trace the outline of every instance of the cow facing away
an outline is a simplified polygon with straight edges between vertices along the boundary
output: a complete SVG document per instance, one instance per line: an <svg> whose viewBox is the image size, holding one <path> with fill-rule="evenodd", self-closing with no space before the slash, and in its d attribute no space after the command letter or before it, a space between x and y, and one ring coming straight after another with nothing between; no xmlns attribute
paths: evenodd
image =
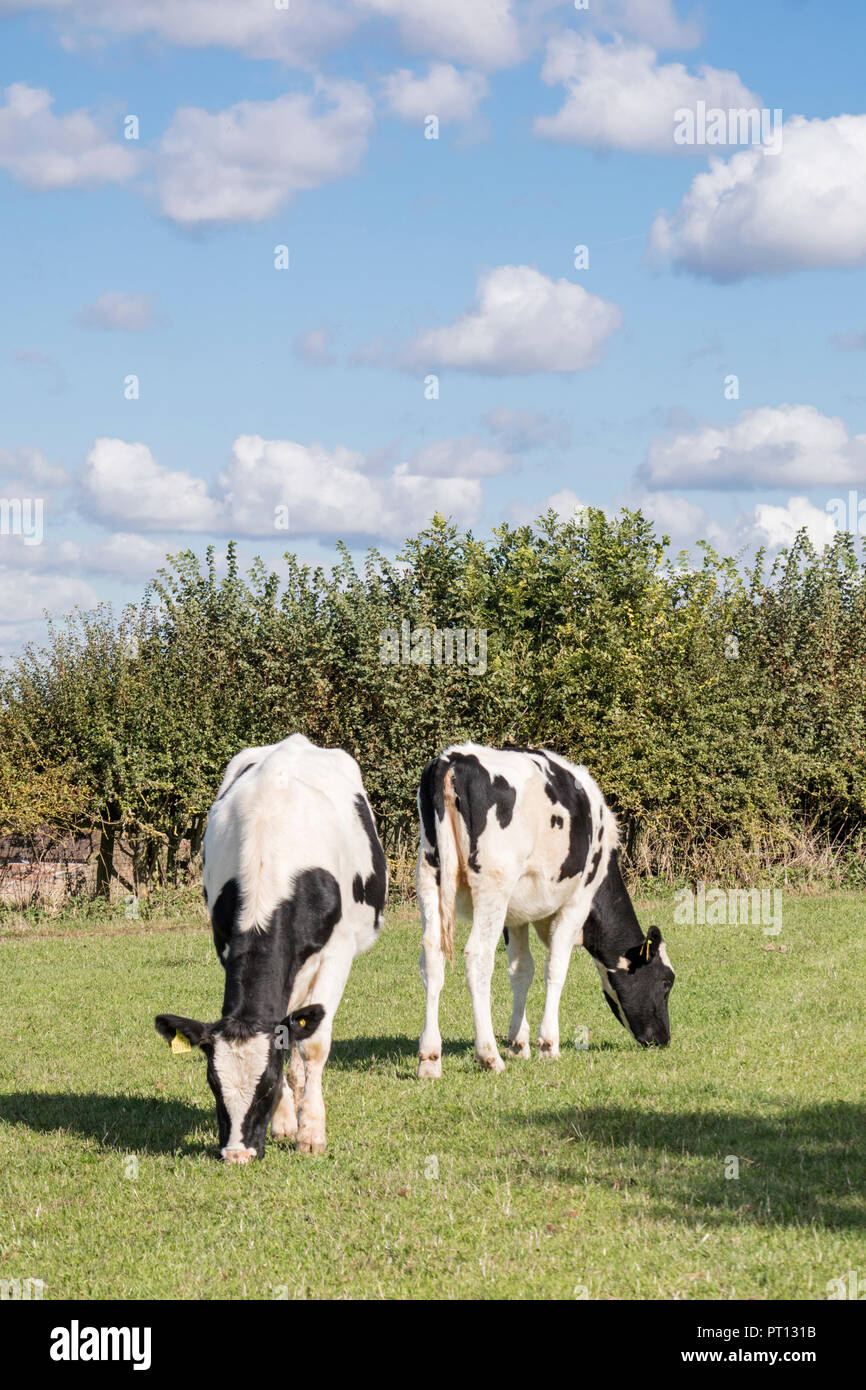
<svg viewBox="0 0 866 1390"><path fill-rule="evenodd" d="M475 1054L482 1067L498 1072L504 1069L491 1022L490 987L496 947L505 927L513 1007L508 1037L510 1056L530 1056L525 1004L535 968L528 944L530 922L548 949L545 1005L537 1042L543 1056L559 1056L559 1004L573 946L583 944L596 962L607 1005L640 1045L666 1045L670 1039L668 1000L674 977L660 931L654 925L644 937L620 873L617 823L589 771L545 750L509 748L501 750L470 743L450 747L424 767L418 794L421 829L416 881L423 931L421 974L426 992L426 1017L419 1047L419 1078L441 1077L441 1038L438 1011L446 955L453 960L455 914L473 922L464 954L475 1023Z"/></svg>
<svg viewBox="0 0 866 1390"><path fill-rule="evenodd" d="M374 944L382 924L387 887L386 862L356 761L343 751L319 749L298 733L275 745L245 750L230 761L210 814L204 842L203 886L217 952L226 974L222 1018L211 1024L167 1013L156 1018L156 1028L174 1046L198 1045L207 1058L207 1078L216 1100L220 1153L228 1163L263 1157L268 1122L275 1138L296 1139L301 1152L323 1153L326 1143L322 1074L330 1049L333 1022L354 957ZM287 1081L282 1070L288 1047L291 1051Z"/></svg>

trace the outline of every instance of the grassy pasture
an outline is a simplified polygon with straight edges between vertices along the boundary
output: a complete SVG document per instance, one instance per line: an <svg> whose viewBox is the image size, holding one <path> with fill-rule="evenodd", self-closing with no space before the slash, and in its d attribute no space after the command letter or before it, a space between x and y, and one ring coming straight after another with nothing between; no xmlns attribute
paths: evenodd
<svg viewBox="0 0 866 1390"><path fill-rule="evenodd" d="M269 1141L264 1163L229 1169L215 1160L216 1118L199 1055L173 1056L152 1029L153 1014L164 1010L216 1018L223 984L206 925L58 922L0 940L4 987L0 1025L0 1278L42 1278L48 1298L490 1297L495 1298L825 1298L828 1281L853 1269L866 1276L866 1104L863 1097L866 894L786 897L783 933L766 939L758 926L675 926L671 898L638 903L643 921L661 924L679 977L672 998L673 1043L667 1051L639 1051L604 1006L595 971L584 951L575 954L562 1004L562 1061L509 1061L502 1077L475 1071L468 994L458 965L443 995L444 1076L438 1084L415 1081L415 1049L423 1012L417 965L419 927L412 912L392 912L378 947L355 964L342 1005L325 1080L329 1154L314 1160ZM510 1001L503 948L497 956L494 1018L504 1034ZM538 940L529 1020L536 1029L541 1013L543 951ZM591 1029L588 1050L572 1045L581 1025Z"/></svg>

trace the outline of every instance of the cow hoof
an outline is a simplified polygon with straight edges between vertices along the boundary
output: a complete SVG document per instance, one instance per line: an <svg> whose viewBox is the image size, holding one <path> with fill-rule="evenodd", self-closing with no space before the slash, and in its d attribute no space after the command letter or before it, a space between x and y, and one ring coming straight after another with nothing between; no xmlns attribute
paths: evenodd
<svg viewBox="0 0 866 1390"><path fill-rule="evenodd" d="M497 1074L501 1073L505 1071L505 1064L501 1057L497 1053L491 1056L476 1057L482 1070L491 1071Z"/></svg>
<svg viewBox="0 0 866 1390"><path fill-rule="evenodd" d="M509 1058L524 1059L529 1059L531 1056L531 1050L528 1042L520 1042L515 1040L509 1044L508 1051Z"/></svg>
<svg viewBox="0 0 866 1390"><path fill-rule="evenodd" d="M297 1138L298 1131L297 1124L290 1126L286 1124L281 1123L277 1124L272 1124L271 1132L273 1140L294 1142Z"/></svg>
<svg viewBox="0 0 866 1390"><path fill-rule="evenodd" d="M304 1135L299 1138L297 1147L299 1152L314 1155L323 1155L326 1151L326 1142L324 1138L315 1137L311 1135Z"/></svg>
<svg viewBox="0 0 866 1390"><path fill-rule="evenodd" d="M441 1079L442 1071L442 1066L441 1057L435 1058L423 1058L419 1060L418 1073L418 1079L423 1080L430 1080Z"/></svg>
<svg viewBox="0 0 866 1390"><path fill-rule="evenodd" d="M560 1058L560 1050L558 1045L548 1040L539 1039L538 1044L539 1056L546 1059L555 1060Z"/></svg>

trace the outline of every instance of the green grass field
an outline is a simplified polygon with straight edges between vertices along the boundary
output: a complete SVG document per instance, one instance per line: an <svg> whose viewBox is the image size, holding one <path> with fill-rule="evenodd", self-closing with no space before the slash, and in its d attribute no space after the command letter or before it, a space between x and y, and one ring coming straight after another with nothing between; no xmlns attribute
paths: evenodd
<svg viewBox="0 0 866 1390"><path fill-rule="evenodd" d="M4 991L0 1024L0 1279L43 1279L46 1298L486 1297L491 1298L826 1298L828 1281L853 1269L866 1277L866 1107L863 1100L866 895L785 897L783 933L771 940L756 926L674 926L671 899L637 903L644 923L660 922L678 975L671 1006L673 1041L666 1051L639 1051L607 1009L587 953L576 951L562 1005L562 1061L510 1061L500 1077L475 1071L468 995L460 965L448 976L443 1000L444 1074L439 1084L415 1081L415 1050L423 1014L415 914L392 912L378 947L355 963L341 1008L325 1079L329 1148L325 1158L306 1157L269 1140L264 1162L229 1168L217 1161L214 1109L200 1055L173 1056L153 1030L152 1016L163 1009L208 1019L218 1017L223 980L206 925L123 923L33 928L0 941ZM497 955L494 1018L504 1033L510 1000L503 948ZM529 1023L537 1030L542 1005L543 951L537 939ZM572 1045L581 1026L590 1028L589 1048Z"/></svg>

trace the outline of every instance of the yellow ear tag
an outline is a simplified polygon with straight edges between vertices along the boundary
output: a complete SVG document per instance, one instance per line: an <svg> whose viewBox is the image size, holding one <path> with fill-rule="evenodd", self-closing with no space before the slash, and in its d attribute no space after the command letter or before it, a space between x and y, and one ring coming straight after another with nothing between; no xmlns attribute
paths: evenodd
<svg viewBox="0 0 866 1390"><path fill-rule="evenodd" d="M647 937L640 951L648 962L650 955L651 943L648 937Z"/></svg>
<svg viewBox="0 0 866 1390"><path fill-rule="evenodd" d="M307 1026L305 1018L301 1018L298 1022L300 1028L304 1028Z"/></svg>
<svg viewBox="0 0 866 1390"><path fill-rule="evenodd" d="M193 1051L192 1045L187 1037L179 1031L176 1031L170 1045L172 1052L176 1054L184 1053Z"/></svg>

